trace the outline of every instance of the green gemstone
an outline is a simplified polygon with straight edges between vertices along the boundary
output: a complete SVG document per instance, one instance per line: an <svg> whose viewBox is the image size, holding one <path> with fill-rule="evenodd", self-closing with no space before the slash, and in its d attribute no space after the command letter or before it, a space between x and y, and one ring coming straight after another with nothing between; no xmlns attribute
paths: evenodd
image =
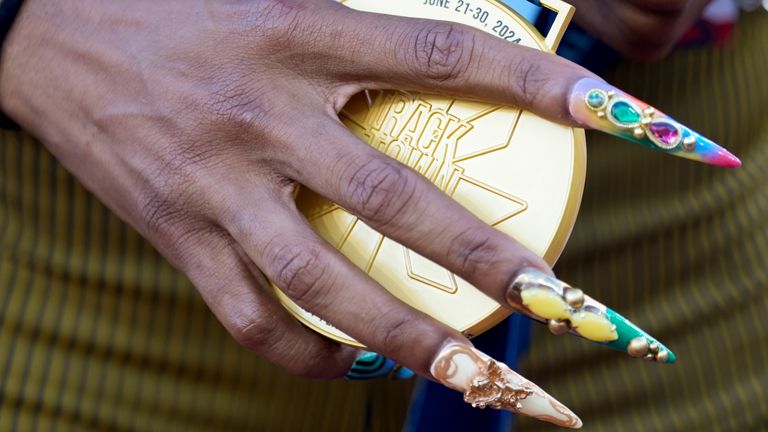
<svg viewBox="0 0 768 432"><path fill-rule="evenodd" d="M591 108L595 109L599 109L605 104L606 100L606 96L602 92L592 90L587 96L587 103Z"/></svg>
<svg viewBox="0 0 768 432"><path fill-rule="evenodd" d="M632 105L624 101L620 101L612 105L611 112L611 116L619 122L626 124L637 124L641 119L641 115Z"/></svg>

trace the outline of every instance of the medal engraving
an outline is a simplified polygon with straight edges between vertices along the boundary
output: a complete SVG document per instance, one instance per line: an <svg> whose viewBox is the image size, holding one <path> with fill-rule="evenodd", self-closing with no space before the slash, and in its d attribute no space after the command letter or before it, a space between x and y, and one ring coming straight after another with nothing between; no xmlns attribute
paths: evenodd
<svg viewBox="0 0 768 432"><path fill-rule="evenodd" d="M369 125L362 131L362 138L374 147L393 158L409 166L427 178L439 188L450 195L455 189L464 170L453 163L456 156L457 143L472 129L472 125L453 115L442 110L435 109L429 102L419 99L412 102L408 95L397 93L382 93L375 100L363 125Z"/></svg>

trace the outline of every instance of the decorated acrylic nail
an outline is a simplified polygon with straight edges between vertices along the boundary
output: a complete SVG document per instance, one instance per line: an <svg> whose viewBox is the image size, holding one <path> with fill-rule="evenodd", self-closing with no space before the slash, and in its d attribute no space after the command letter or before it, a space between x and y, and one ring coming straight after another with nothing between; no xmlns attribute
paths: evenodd
<svg viewBox="0 0 768 432"><path fill-rule="evenodd" d="M737 167L742 164L737 157L715 143L676 121L662 112L604 82L585 77L573 87L570 103L570 111L574 118L589 128L599 130L666 153L715 165L727 167Z"/></svg>
<svg viewBox="0 0 768 432"><path fill-rule="evenodd" d="M393 361L377 353L365 351L361 351L356 360L344 378L351 380L367 380L386 377L396 380L407 380L415 374L409 369L397 364Z"/></svg>
<svg viewBox="0 0 768 432"><path fill-rule="evenodd" d="M490 408L507 410L561 426L576 429L582 426L581 420L569 409L533 383L520 375L501 362L497 362L467 343L451 342L442 349L432 364L430 371L435 379L447 386L464 394L464 401L477 408Z"/></svg>
<svg viewBox="0 0 768 432"><path fill-rule="evenodd" d="M567 284L534 268L529 268L522 271L515 279L507 295L508 302L515 309L547 325L551 332L557 335L568 333L574 334L599 344L628 354L633 357L643 358L661 363L673 363L677 360L674 353L636 325L606 306L586 295L582 291Z"/></svg>

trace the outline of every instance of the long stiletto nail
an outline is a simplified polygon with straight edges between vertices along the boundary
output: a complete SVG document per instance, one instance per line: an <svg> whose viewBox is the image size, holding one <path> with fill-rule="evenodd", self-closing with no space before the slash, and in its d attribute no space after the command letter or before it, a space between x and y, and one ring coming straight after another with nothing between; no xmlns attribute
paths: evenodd
<svg viewBox="0 0 768 432"><path fill-rule="evenodd" d="M415 374L409 369L399 365L393 361L379 354L372 352L362 351L344 378L351 380L367 380L385 377L389 377L394 380L407 380Z"/></svg>
<svg viewBox="0 0 768 432"><path fill-rule="evenodd" d="M464 400L474 407L502 409L529 416L561 426L576 429L582 426L581 420L569 409L533 383L512 370L503 363L497 362L467 343L451 342L444 347L437 356L431 368L432 375L443 384L464 394Z"/></svg>
<svg viewBox="0 0 768 432"><path fill-rule="evenodd" d="M625 352L631 356L664 363L673 363L677 360L674 353L636 325L606 306L586 295L579 289L569 285L534 268L529 268L523 270L515 279L507 294L507 300L513 308L547 325L551 332L557 335L571 333L616 350Z"/></svg>
<svg viewBox="0 0 768 432"><path fill-rule="evenodd" d="M573 87L570 103L570 111L575 119L588 127L608 133L654 149L678 156L724 167L741 167L741 161L735 156L715 143L676 121L662 112L606 83L589 78L584 78Z"/></svg>

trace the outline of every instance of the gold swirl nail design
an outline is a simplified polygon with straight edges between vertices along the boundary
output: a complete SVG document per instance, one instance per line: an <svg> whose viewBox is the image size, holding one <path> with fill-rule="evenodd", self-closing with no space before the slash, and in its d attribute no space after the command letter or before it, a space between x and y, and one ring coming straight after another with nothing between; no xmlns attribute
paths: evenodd
<svg viewBox="0 0 768 432"><path fill-rule="evenodd" d="M474 407L502 409L529 416L561 426L576 429L582 426L581 420L569 409L532 382L521 376L503 363L494 360L470 345L458 342L452 342L445 346L440 352L433 363L431 370L433 377L445 385L464 394L464 400Z"/></svg>

